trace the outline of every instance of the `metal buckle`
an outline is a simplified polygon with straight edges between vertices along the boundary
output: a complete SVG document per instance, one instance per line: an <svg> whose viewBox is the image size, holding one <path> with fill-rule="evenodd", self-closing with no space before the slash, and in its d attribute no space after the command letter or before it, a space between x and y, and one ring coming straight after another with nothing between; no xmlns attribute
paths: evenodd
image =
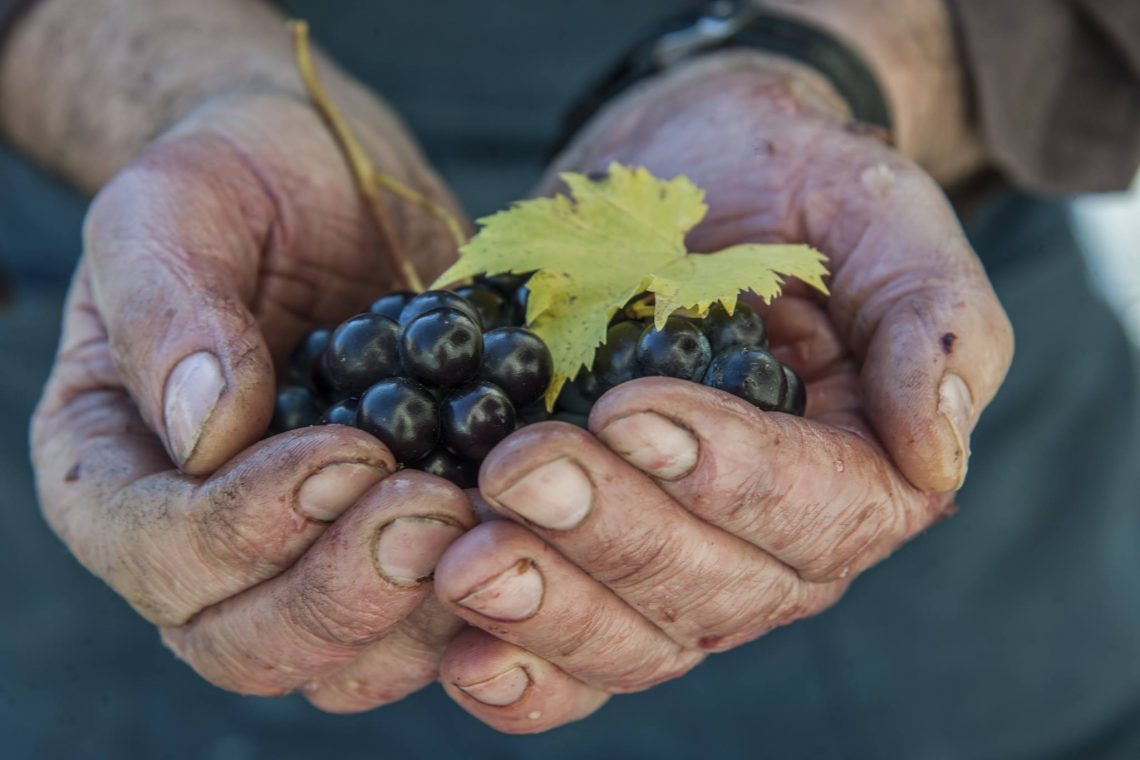
<svg viewBox="0 0 1140 760"><path fill-rule="evenodd" d="M754 3L747 0L717 0L708 7L705 12L691 27L662 35L648 55L651 65L658 71L701 51L715 47L730 39L754 20L759 14L759 10Z"/></svg>

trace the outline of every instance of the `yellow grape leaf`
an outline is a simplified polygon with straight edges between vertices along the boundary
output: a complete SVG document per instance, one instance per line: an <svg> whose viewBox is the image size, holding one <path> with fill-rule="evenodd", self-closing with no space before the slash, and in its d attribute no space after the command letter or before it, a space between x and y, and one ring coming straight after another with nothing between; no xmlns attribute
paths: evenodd
<svg viewBox="0 0 1140 760"><path fill-rule="evenodd" d="M519 202L507 210L479 220L482 229L462 248L459 260L436 280L435 288L480 274L536 272L529 281L527 325L547 343L553 358L554 376L545 401L550 409L564 383L584 367L591 367L597 347L604 342L609 319L635 295L647 290L655 294L655 322L660 327L676 309L691 309L702 315L718 300L731 312L741 291L752 290L768 302L779 293L786 276L795 276L826 294L824 256L807 245L737 245L713 254L688 253L683 238L707 214L703 191L684 176L661 181L645 169L612 164L600 180L571 172L561 175L572 194Z"/></svg>

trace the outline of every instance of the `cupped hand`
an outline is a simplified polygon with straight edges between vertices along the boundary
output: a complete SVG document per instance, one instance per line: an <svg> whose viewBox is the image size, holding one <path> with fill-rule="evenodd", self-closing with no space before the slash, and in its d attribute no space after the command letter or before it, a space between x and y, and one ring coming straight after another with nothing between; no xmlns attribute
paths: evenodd
<svg viewBox="0 0 1140 760"><path fill-rule="evenodd" d="M302 333L359 311L392 284L378 238L335 143L313 110L291 97L263 94L218 99L193 111L102 190L85 220L84 251L68 298L61 349L33 423L33 458L44 514L75 556L162 631L165 642L207 679L226 688L249 694L280 694L300 687L315 704L330 710L358 710L392 701L434 680L442 647L463 625L433 600L424 582L444 547L475 521L466 494L436 478L397 470L389 450L358 430L337 426L306 429L260 442L272 413L275 369ZM345 104L367 150L383 169L443 204L451 201L390 114L365 97ZM414 210L393 206L394 228L427 277L455 255L447 232Z"/></svg>
<svg viewBox="0 0 1140 760"><path fill-rule="evenodd" d="M540 424L517 433L491 454L481 470L480 491L503 519L482 524L452 544L438 564L435 591L448 608L477 628L454 641L441 667L446 689L462 706L496 728L521 732L542 730L588 714L613 693L644 689L687 672L709 653L729 649L832 605L856 576L949 512L966 472L970 432L1004 378L1013 351L1010 326L944 195L920 168L851 124L810 77L745 54L727 54L693 64L623 99L598 117L559 163L560 170L601 171L611 161L645 166L659 176L687 175L708 191L709 217L689 238L695 250L713 250L743 242L809 242L829 256L831 297L819 299L792 285L765 313L776 356L795 367L808 384L807 418L761 411L732 396L699 385L661 378L636 380L608 392L590 413L590 434L559 423Z"/></svg>

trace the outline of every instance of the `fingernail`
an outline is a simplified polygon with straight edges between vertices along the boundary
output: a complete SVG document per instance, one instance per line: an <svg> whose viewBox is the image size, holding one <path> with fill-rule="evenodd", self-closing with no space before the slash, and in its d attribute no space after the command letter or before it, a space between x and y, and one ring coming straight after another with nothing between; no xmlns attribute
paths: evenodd
<svg viewBox="0 0 1140 760"><path fill-rule="evenodd" d="M434 518L417 516L397 518L382 528L376 547L377 564L381 574L393 583L402 586L413 586L430 579L440 558L449 545L465 532L461 527Z"/></svg>
<svg viewBox="0 0 1140 760"><path fill-rule="evenodd" d="M667 418L653 412L640 412L613 421L600 431L598 436L609 448L639 469L656 478L668 481L676 480L690 473L697 464L699 449L698 441L692 433Z"/></svg>
<svg viewBox="0 0 1140 760"><path fill-rule="evenodd" d="M171 373L167 381L164 398L164 421L171 452L180 466L185 464L193 455L206 425L226 389L226 382L222 366L217 357L205 350L188 356L181 360Z"/></svg>
<svg viewBox="0 0 1140 760"><path fill-rule="evenodd" d="M530 684L530 679L525 670L520 666L515 666L505 671L481 682L465 685L455 684L457 688L481 703L492 706L506 706L517 702L522 696Z"/></svg>
<svg viewBox="0 0 1140 760"><path fill-rule="evenodd" d="M939 390L939 399L938 410L947 420L957 443L956 462L959 471L958 480L959 486L965 481L970 453L970 437L973 427L973 414L974 410L972 397L966 382L958 375L948 371L943 377Z"/></svg>
<svg viewBox="0 0 1140 760"><path fill-rule="evenodd" d="M510 622L524 620L534 615L541 605L544 588L542 576L533 561L525 558L480 586L456 603L490 618Z"/></svg>
<svg viewBox="0 0 1140 760"><path fill-rule="evenodd" d="M326 466L307 479L299 489L297 499L298 508L302 515L308 519L328 522L337 518L358 500L361 496L384 478L388 473L383 468L360 463L334 463Z"/></svg>
<svg viewBox="0 0 1140 760"><path fill-rule="evenodd" d="M570 459L560 458L536 468L496 497L497 501L526 519L541 527L556 530L568 530L577 526L583 521L590 510L593 497L593 486L581 467Z"/></svg>

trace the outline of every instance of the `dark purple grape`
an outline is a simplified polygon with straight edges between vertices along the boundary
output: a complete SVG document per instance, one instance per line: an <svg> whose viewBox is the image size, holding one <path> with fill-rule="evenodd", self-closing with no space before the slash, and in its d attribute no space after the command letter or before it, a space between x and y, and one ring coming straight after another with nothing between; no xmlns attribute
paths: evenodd
<svg viewBox="0 0 1140 760"><path fill-rule="evenodd" d="M786 391L783 401L779 406L779 410L798 416L803 416L806 408L806 388L801 378L792 368L786 365L781 366L786 385Z"/></svg>
<svg viewBox="0 0 1140 760"><path fill-rule="evenodd" d="M551 415L547 410L544 401L540 399L539 401L521 409L516 408L516 420L520 427L548 420Z"/></svg>
<svg viewBox="0 0 1140 760"><path fill-rule="evenodd" d="M599 380L602 387L608 389L629 381L638 376L637 348L638 342L645 328L645 324L638 321L624 321L613 325L608 329L605 342L596 353L592 372Z"/></svg>
<svg viewBox="0 0 1140 760"><path fill-rule="evenodd" d="M526 324L527 320L527 310L529 295L529 290L525 285L520 287L510 296L509 311L509 320L511 325L518 326L522 326Z"/></svg>
<svg viewBox="0 0 1140 760"><path fill-rule="evenodd" d="M358 395L378 381L401 373L399 350L400 326L391 318L375 313L366 313L349 318L334 331L325 354L325 370L334 390L341 394Z"/></svg>
<svg viewBox="0 0 1140 760"><path fill-rule="evenodd" d="M475 285L458 289L456 293L472 304L479 313L483 329L488 330L508 325L510 321L509 306L503 295L493 288L486 286Z"/></svg>
<svg viewBox="0 0 1140 760"><path fill-rule="evenodd" d="M555 406L556 411L585 415L588 415L597 399L604 393L604 389L596 375L582 368L575 378L564 385L556 401Z"/></svg>
<svg viewBox="0 0 1140 760"><path fill-rule="evenodd" d="M429 391L408 378L388 378L372 386L361 398L357 410L356 426L375 436L389 448L398 462L406 464L418 460L433 449L438 439L439 427L439 415L436 400Z"/></svg>
<svg viewBox="0 0 1140 760"><path fill-rule="evenodd" d="M316 360L312 374L311 386L316 396L324 402L337 401L342 400L334 387L329 372L327 349Z"/></svg>
<svg viewBox="0 0 1140 760"><path fill-rule="evenodd" d="M484 333L483 356L479 377L496 385L504 391L516 409L527 406L537 401L545 394L552 376L552 357L544 342L532 332L520 327L504 327Z"/></svg>
<svg viewBox="0 0 1140 760"><path fill-rule="evenodd" d="M478 373L483 352L483 336L477 324L463 313L452 309L440 309L421 315L406 325L400 345L400 359L408 376L435 388L446 388L461 385L473 379Z"/></svg>
<svg viewBox="0 0 1140 760"><path fill-rule="evenodd" d="M448 480L461 488L473 488L477 483L478 464L464 459L453 453L443 448L437 448L421 459L413 463L410 467Z"/></svg>
<svg viewBox="0 0 1140 760"><path fill-rule="evenodd" d="M382 296L373 303L368 311L385 316L398 322L403 308L417 295L411 291L397 291Z"/></svg>
<svg viewBox="0 0 1140 760"><path fill-rule="evenodd" d="M438 309L451 309L463 313L482 329L481 318L477 309L470 302L453 292L442 290L425 291L411 299L401 311L398 322L404 327L420 316Z"/></svg>
<svg viewBox="0 0 1140 760"><path fill-rule="evenodd" d="M356 426L357 411L359 399L355 398L351 398L339 402L326 409L320 420L320 424L334 424L350 426Z"/></svg>
<svg viewBox="0 0 1140 760"><path fill-rule="evenodd" d="M527 272L522 275L516 275L512 272L503 272L502 275L480 275L475 278L475 284L494 288L508 300L520 287L524 286L535 272Z"/></svg>
<svg viewBox="0 0 1140 760"><path fill-rule="evenodd" d="M566 412L560 412L555 414L551 417L551 421L557 421L571 424L584 430L588 430L588 415L577 414Z"/></svg>
<svg viewBox="0 0 1140 760"><path fill-rule="evenodd" d="M636 353L640 376L664 376L699 382L709 365L711 354L709 341L701 331L688 320L680 317L670 317L660 331L652 324L645 327L638 341Z"/></svg>
<svg viewBox="0 0 1140 760"><path fill-rule="evenodd" d="M328 329L318 329L305 336L296 346L290 355L287 366L287 382L292 385L313 387L313 378L317 360L324 352L330 341L331 333Z"/></svg>
<svg viewBox="0 0 1140 760"><path fill-rule="evenodd" d="M278 390L273 416L269 428L269 434L273 435L317 424L321 417L321 409L314 395L308 388L300 386L285 386Z"/></svg>
<svg viewBox="0 0 1140 760"><path fill-rule="evenodd" d="M719 354L728 349L738 347L768 349L768 337L762 317L746 304L738 302L731 317L720 303L714 303L705 319L697 323L708 338L714 355Z"/></svg>
<svg viewBox="0 0 1140 760"><path fill-rule="evenodd" d="M787 385L782 366L772 355L762 349L753 349L738 347L721 353L714 357L703 380L705 385L733 394L766 411L778 410L785 397Z"/></svg>
<svg viewBox="0 0 1140 760"><path fill-rule="evenodd" d="M442 437L444 444L453 452L467 459L482 459L497 444L515 430L515 410L506 394L494 384L480 382L455 391L445 399L440 412Z"/></svg>
<svg viewBox="0 0 1140 760"><path fill-rule="evenodd" d="M480 275L475 278L475 283L493 288L506 298L511 296L530 279L532 272L522 274L504 273L493 275Z"/></svg>

